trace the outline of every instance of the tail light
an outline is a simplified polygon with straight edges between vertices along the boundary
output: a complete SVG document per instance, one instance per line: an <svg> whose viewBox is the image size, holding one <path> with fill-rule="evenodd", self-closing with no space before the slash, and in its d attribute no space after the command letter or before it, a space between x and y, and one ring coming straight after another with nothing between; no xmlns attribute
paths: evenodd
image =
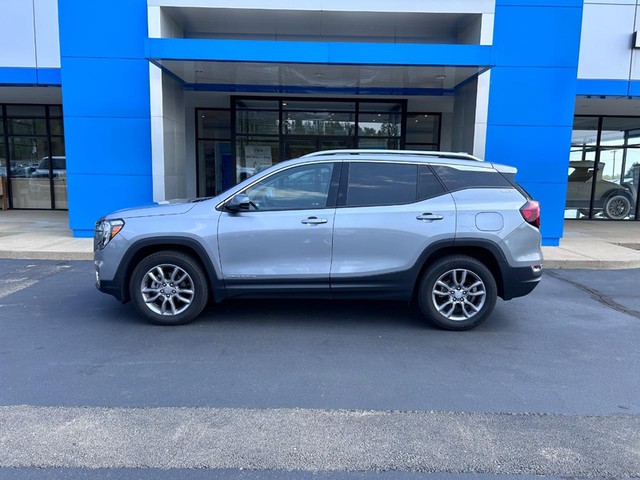
<svg viewBox="0 0 640 480"><path fill-rule="evenodd" d="M540 209L539 202L534 200L530 200L524 205L519 209L525 221L536 228L540 228Z"/></svg>

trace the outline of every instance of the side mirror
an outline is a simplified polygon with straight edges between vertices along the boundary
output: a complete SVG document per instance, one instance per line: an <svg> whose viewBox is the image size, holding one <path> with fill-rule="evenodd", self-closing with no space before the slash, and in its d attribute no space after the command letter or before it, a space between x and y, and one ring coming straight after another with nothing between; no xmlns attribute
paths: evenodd
<svg viewBox="0 0 640 480"><path fill-rule="evenodd" d="M249 211L251 202L249 197L245 194L236 194L226 203L225 208L226 210L234 212L245 211Z"/></svg>

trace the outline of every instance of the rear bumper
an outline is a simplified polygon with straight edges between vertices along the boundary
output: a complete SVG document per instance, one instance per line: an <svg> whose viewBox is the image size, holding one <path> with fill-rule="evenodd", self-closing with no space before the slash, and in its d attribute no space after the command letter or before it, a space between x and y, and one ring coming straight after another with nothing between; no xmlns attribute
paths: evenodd
<svg viewBox="0 0 640 480"><path fill-rule="evenodd" d="M533 291L540 281L542 276L542 267L538 270L534 269L533 266L514 268L502 263L503 294L502 296L503 300L508 300L526 295Z"/></svg>

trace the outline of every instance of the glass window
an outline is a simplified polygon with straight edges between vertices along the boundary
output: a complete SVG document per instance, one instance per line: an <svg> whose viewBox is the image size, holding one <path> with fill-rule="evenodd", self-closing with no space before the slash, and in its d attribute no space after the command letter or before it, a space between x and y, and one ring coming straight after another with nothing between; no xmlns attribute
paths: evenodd
<svg viewBox="0 0 640 480"><path fill-rule="evenodd" d="M438 144L440 134L439 130L440 124L440 116L435 114L421 113L412 113L407 115L406 134L406 144Z"/></svg>
<svg viewBox="0 0 640 480"><path fill-rule="evenodd" d="M307 165L291 168L273 175L248 188L245 192L254 204L253 208L261 211L326 208L334 163L323 163L321 164Z"/></svg>
<svg viewBox="0 0 640 480"><path fill-rule="evenodd" d="M28 119L8 119L8 129L10 135L47 135L46 123L46 119Z"/></svg>
<svg viewBox="0 0 640 480"><path fill-rule="evenodd" d="M0 138L0 177L6 177L7 175L7 162L4 142L2 138Z"/></svg>
<svg viewBox="0 0 640 480"><path fill-rule="evenodd" d="M279 100L249 99L236 99L236 107L239 109L262 110L279 110Z"/></svg>
<svg viewBox="0 0 640 480"><path fill-rule="evenodd" d="M361 113L359 117L358 131L360 136L374 136L397 137L401 136L401 114L375 113Z"/></svg>
<svg viewBox="0 0 640 480"><path fill-rule="evenodd" d="M46 137L14 137L9 139L10 157L10 168L12 203L13 208L41 208L48 209L52 208L51 201L51 190L48 154L48 142Z"/></svg>
<svg viewBox="0 0 640 480"><path fill-rule="evenodd" d="M49 113L51 117L62 117L62 107L60 106L50 106L49 109Z"/></svg>
<svg viewBox="0 0 640 480"><path fill-rule="evenodd" d="M51 135L60 135L60 136L64 135L63 119L59 118L53 118L51 119L50 120L50 129Z"/></svg>
<svg viewBox="0 0 640 480"><path fill-rule="evenodd" d="M599 118L597 117L575 117L572 135L572 145L577 146L593 146L597 145L598 128Z"/></svg>
<svg viewBox="0 0 640 480"><path fill-rule="evenodd" d="M445 192L444 188L428 166L419 166L418 193L417 192L418 200L422 200L438 196Z"/></svg>
<svg viewBox="0 0 640 480"><path fill-rule="evenodd" d="M387 112L400 113L402 112L402 103L376 102L361 102L359 105L359 110L361 113L372 112L383 113Z"/></svg>
<svg viewBox="0 0 640 480"><path fill-rule="evenodd" d="M253 134L258 135L279 134L279 112L275 111L243 110L236 110L236 129L238 134Z"/></svg>
<svg viewBox="0 0 640 480"><path fill-rule="evenodd" d="M258 172L262 171L278 162L280 158L280 146L278 137L256 137L236 136L236 181L239 182Z"/></svg>
<svg viewBox="0 0 640 480"><path fill-rule="evenodd" d="M634 117L603 117L601 140L601 146L619 146L631 144L640 144L640 118Z"/></svg>
<svg viewBox="0 0 640 480"><path fill-rule="evenodd" d="M462 169L439 165L433 165L435 171L449 191L453 191L470 188L513 188L509 182L499 173L491 170L466 167Z"/></svg>
<svg viewBox="0 0 640 480"><path fill-rule="evenodd" d="M349 167L349 175L346 198L346 206L366 206L381 205L404 204L416 201L417 189L417 165L405 164L357 162L352 162Z"/></svg>
<svg viewBox="0 0 640 480"><path fill-rule="evenodd" d="M6 105L7 116L35 117L42 117L44 118L46 114L44 105Z"/></svg>
<svg viewBox="0 0 640 480"><path fill-rule="evenodd" d="M205 139L231 139L231 131L230 112L227 110L198 110L197 118L198 122L198 137Z"/></svg>
<svg viewBox="0 0 640 480"><path fill-rule="evenodd" d="M329 112L355 112L356 107L354 102L338 102L324 101L320 102L316 101L298 101L286 100L282 102L283 110L287 111L292 110L300 110L322 112L320 111Z"/></svg>
<svg viewBox="0 0 640 480"><path fill-rule="evenodd" d="M355 132L355 114L349 113L325 112L286 112L284 118L283 133L286 135L312 135L321 136L325 135L336 136L353 136Z"/></svg>

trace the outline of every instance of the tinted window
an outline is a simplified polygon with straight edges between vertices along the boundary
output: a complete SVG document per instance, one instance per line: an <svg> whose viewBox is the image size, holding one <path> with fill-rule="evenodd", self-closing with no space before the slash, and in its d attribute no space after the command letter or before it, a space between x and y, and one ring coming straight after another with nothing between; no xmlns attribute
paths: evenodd
<svg viewBox="0 0 640 480"><path fill-rule="evenodd" d="M333 163L323 163L321 164L307 165L291 168L271 176L250 187L244 192L259 210L279 210L325 208L327 204L328 195L333 169Z"/></svg>
<svg viewBox="0 0 640 480"><path fill-rule="evenodd" d="M418 200L422 200L434 197L440 195L445 192L444 188L428 166L420 166L419 169L418 194Z"/></svg>
<svg viewBox="0 0 640 480"><path fill-rule="evenodd" d="M404 164L355 162L350 164L346 201L346 206L361 206L382 205L411 203L416 201L417 179L417 165Z"/></svg>
<svg viewBox="0 0 640 480"><path fill-rule="evenodd" d="M433 168L448 190L452 191L470 188L513 188L511 184L499 173L495 171L483 169L474 169L462 170L451 167L445 166L434 165Z"/></svg>
<svg viewBox="0 0 640 480"><path fill-rule="evenodd" d="M523 187L516 182L515 178L515 174L503 174L503 175L512 185L515 188L526 198L531 201L533 198Z"/></svg>

